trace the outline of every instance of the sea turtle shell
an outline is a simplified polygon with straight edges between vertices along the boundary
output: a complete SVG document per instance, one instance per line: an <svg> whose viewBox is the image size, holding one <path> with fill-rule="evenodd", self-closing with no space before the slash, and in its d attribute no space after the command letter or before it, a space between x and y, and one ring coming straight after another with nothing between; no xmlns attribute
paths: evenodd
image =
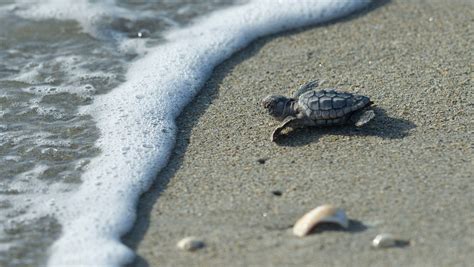
<svg viewBox="0 0 474 267"><path fill-rule="evenodd" d="M352 113L365 107L371 104L369 97L343 92L337 91L333 89L325 89L320 91L310 91L301 95L298 100L298 110L303 113L306 117L311 119L318 125L332 125L345 123Z"/></svg>

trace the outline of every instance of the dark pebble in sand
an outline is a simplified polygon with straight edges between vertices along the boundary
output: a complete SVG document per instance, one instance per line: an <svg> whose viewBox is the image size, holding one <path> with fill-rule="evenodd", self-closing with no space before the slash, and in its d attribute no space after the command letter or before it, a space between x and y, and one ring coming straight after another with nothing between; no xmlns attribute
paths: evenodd
<svg viewBox="0 0 474 267"><path fill-rule="evenodd" d="M282 191L278 190L274 190L270 192L275 196L282 196L283 192L282 194Z"/></svg>

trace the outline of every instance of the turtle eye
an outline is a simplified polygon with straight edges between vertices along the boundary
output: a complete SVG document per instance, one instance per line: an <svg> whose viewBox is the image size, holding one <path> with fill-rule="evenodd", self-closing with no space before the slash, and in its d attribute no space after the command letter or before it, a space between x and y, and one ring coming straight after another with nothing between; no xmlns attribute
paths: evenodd
<svg viewBox="0 0 474 267"><path fill-rule="evenodd" d="M269 109L273 106L274 102L273 98L271 96L267 96L267 97L263 99L261 103L262 105L265 109Z"/></svg>

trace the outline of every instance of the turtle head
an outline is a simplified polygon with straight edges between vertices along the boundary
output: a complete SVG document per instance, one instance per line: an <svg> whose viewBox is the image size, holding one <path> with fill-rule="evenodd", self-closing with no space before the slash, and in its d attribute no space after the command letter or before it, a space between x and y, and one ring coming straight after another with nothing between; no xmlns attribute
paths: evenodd
<svg viewBox="0 0 474 267"><path fill-rule="evenodd" d="M294 115L293 104L294 103L294 99L288 98L284 96L276 95L269 95L262 100L262 106L267 110L270 115L274 117L278 120L282 120L289 116Z"/></svg>

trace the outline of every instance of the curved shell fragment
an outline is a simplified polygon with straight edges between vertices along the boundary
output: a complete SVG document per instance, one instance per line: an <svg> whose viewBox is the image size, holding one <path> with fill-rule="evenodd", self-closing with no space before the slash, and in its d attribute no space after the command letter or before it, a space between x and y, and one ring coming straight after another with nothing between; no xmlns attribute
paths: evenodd
<svg viewBox="0 0 474 267"><path fill-rule="evenodd" d="M312 210L307 213L296 222L293 228L293 233L297 236L302 237L308 235L318 224L323 223L333 223L345 229L349 227L349 222L344 210L330 205L322 205Z"/></svg>

